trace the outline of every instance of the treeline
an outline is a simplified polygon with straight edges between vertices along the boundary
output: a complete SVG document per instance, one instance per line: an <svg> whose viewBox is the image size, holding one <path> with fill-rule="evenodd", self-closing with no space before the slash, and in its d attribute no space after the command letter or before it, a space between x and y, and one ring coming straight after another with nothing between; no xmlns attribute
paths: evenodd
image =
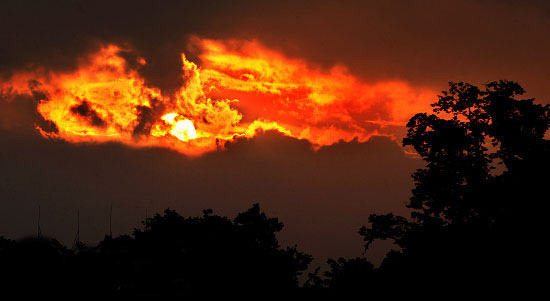
<svg viewBox="0 0 550 301"><path fill-rule="evenodd" d="M389 251L379 267L375 267L366 257L330 259L328 271L307 273L313 256L299 251L297 247L281 248L275 235L284 228L279 219L266 216L257 205L231 219L215 215L208 209L199 217L183 217L170 209L144 221L142 229L135 229L132 234L115 237L108 236L96 246L88 247L81 244L70 250L52 239L32 238L16 241L0 238L0 263L2 267L3 285L12 290L33 288L44 292L61 293L75 292L98 296L174 296L190 294L221 294L251 292L275 293L290 290L318 292L325 288L378 291L388 288L416 287L421 289L448 287L456 291L477 287L493 288L501 290L515 286L533 276L532 269L540 266L545 257L546 221L548 215L543 206L548 198L547 190L550 168L550 142L544 138L550 124L550 107L534 103L533 99L519 99L525 92L516 82L500 81L486 84L481 88L465 83L451 83L434 104L432 114L416 114L407 124L408 132L403 145L414 149L427 165L414 173L415 188L407 205L411 213L409 218L392 214L370 215L367 226L358 229L367 250L375 240L392 240L399 248Z"/></svg>
<svg viewBox="0 0 550 301"><path fill-rule="evenodd" d="M275 218L270 218L260 211L260 207L256 204L232 220L226 217L214 215L211 210L205 210L200 217L183 217L176 212L168 209L164 212L146 220L143 229L135 229L132 235L123 235L116 237L106 236L97 246L89 247L77 242L74 248L69 249L54 239L42 238L29 238L19 241L0 239L0 261L3 275L9 277L2 283L24 290L30 287L48 293L85 292L101 297L113 295L130 296L167 296L206 292L236 292L249 289L260 290L290 290L298 287L298 278L311 262L312 257L293 248L280 248L275 234L283 229L283 224Z"/></svg>

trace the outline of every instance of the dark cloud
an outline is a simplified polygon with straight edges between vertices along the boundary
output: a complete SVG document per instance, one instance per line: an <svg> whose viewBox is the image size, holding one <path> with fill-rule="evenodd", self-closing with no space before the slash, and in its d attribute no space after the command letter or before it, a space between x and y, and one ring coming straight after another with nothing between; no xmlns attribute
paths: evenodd
<svg viewBox="0 0 550 301"><path fill-rule="evenodd" d="M168 1L138 0L106 1L53 0L49 1L9 0L3 2L0 12L0 63L3 70L32 63L67 68L73 66L77 54L93 50L98 41L112 41L134 47L149 60L142 72L154 84L166 90L181 85L179 52L184 50L190 35L199 35L211 38L255 38L291 56L306 58L314 64L329 66L342 63L367 80L399 79L443 89L448 81L464 80L479 83L502 78L517 80L524 84L531 96L548 99L550 95L546 88L550 79L550 39L550 5L548 1L531 0L525 1L470 0L366 1Z"/></svg>
<svg viewBox="0 0 550 301"><path fill-rule="evenodd" d="M31 137L37 134L37 126L48 133L57 133L58 131L56 125L52 122L44 119L42 115L36 110L36 108L40 100L47 99L47 96L43 93L33 90L31 96L19 95L14 97L10 96L0 95L0 129L6 131L12 132L16 135L20 135L23 137ZM4 145L3 141L0 140L0 147Z"/></svg>
<svg viewBox="0 0 550 301"><path fill-rule="evenodd" d="M89 122L90 125L97 127L104 127L107 125L105 121L100 117L96 111L91 108L89 103L87 101L83 100L79 105L76 105L70 108L70 110L73 114L82 118Z"/></svg>
<svg viewBox="0 0 550 301"><path fill-rule="evenodd" d="M205 208L212 208L218 213L232 216L258 201L266 211L285 222L286 228L281 237L286 244L297 244L320 259L330 256L359 255L362 251L360 238L356 233L371 212L403 211L412 183L410 174L421 162L407 157L396 143L384 137L375 137L366 142L339 143L314 151L309 143L269 132L252 139L241 139L226 145L226 150L208 153L198 158L189 158L179 153L164 149L136 149L116 144L75 144L42 138L32 129L33 119L26 118L27 130L0 127L0 234L15 238L35 233L37 206L42 208L42 232L70 243L74 237L76 211L80 210L81 225L80 236L87 241L98 241L108 230L108 208L113 202L114 212L113 226L116 233L129 232L144 217L146 208L150 213L169 207L187 215L197 215ZM22 102L2 103L2 108L28 115L33 108ZM1 110L0 116L3 121L7 110Z"/></svg>
<svg viewBox="0 0 550 301"><path fill-rule="evenodd" d="M146 135L150 133L155 120L158 120L164 112L164 107L160 101L153 99L151 101L152 108L145 106L136 106L137 114L137 124L133 130L133 134L137 139L141 135Z"/></svg>
<svg viewBox="0 0 550 301"><path fill-rule="evenodd" d="M137 106L138 116L138 122L135 128L133 133L136 138L140 138L137 136L142 135L149 134L155 121L160 119L160 118L165 112L165 105L157 99L153 98L150 101L151 107L141 106Z"/></svg>

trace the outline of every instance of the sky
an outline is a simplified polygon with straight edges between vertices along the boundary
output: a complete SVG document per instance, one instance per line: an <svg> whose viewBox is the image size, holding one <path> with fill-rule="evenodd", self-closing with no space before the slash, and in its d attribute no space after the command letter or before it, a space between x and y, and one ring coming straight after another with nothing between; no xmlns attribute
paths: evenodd
<svg viewBox="0 0 550 301"><path fill-rule="evenodd" d="M371 213L395 212L406 215L405 206L413 184L410 174L424 163L400 146L408 117L427 109L450 80L481 84L500 79L517 80L538 103L550 103L550 92L546 89L550 80L550 5L547 1L478 0L454 1L255 1L6 1L0 7L0 235L17 238L36 232L37 206L41 205L41 231L70 243L75 235L77 209L81 215L81 238L94 243L108 232L108 209L113 203L114 233L127 233L149 214L170 207L185 215L198 215L202 209L213 208L215 213L232 216L258 202L268 212L285 222L282 243L297 246L322 261L328 257L359 256L363 247L357 231ZM120 97L109 97L115 89Z"/></svg>

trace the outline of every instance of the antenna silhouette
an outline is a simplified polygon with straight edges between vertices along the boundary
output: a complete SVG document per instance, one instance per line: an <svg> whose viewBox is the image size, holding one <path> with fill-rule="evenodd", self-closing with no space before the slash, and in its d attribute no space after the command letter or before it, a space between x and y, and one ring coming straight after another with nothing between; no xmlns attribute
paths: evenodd
<svg viewBox="0 0 550 301"><path fill-rule="evenodd" d="M144 225L145 229L143 230L147 231L148 229L148 210L146 206L145 211L145 223Z"/></svg>
<svg viewBox="0 0 550 301"><path fill-rule="evenodd" d="M77 230L75 238L73 244L73 248L78 247L78 246L80 243L80 239L79 218L79 211L77 211Z"/></svg>
<svg viewBox="0 0 550 301"><path fill-rule="evenodd" d="M109 237L113 238L112 237L112 201L110 205L109 223Z"/></svg>
<svg viewBox="0 0 550 301"><path fill-rule="evenodd" d="M38 215L37 232L37 237L40 238L41 238L42 235L40 226L41 214L41 209L39 204L38 209Z"/></svg>

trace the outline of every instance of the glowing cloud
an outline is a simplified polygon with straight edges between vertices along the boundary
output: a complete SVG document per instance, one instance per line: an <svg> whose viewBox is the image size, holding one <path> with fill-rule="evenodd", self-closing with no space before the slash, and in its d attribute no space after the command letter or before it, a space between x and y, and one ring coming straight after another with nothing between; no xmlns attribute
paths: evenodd
<svg viewBox="0 0 550 301"><path fill-rule="evenodd" d="M121 56L121 48L115 45L108 45L86 58L76 71L65 73L42 70L15 73L10 80L0 85L3 95L31 94L42 95L36 111L57 126L56 133L39 129L43 136L62 139L72 142L100 142L115 141L134 146L155 146L168 147L190 155L197 155L223 146L223 142L242 136L251 137L259 130L277 130L289 136L310 141L314 145L326 145L342 140L358 139L363 141L376 134L391 134L394 127L402 127L412 114L425 110L436 95L432 90L412 87L403 82L395 81L368 84L353 76L342 65L326 70L312 67L303 60L290 59L253 41L218 41L196 38L191 41L195 49L199 49L199 66L181 55L184 85L173 95L163 94L158 88L147 86L137 69L146 64L145 58L138 58L136 62L129 62Z"/></svg>

